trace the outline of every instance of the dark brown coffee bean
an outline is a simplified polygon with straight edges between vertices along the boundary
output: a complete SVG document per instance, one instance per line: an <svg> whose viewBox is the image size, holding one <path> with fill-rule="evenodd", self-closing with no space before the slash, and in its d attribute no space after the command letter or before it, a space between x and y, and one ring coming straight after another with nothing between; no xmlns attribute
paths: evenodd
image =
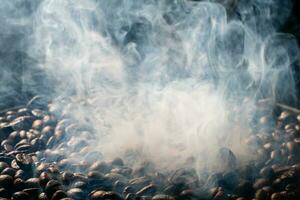
<svg viewBox="0 0 300 200"><path fill-rule="evenodd" d="M105 176L101 173L97 171L91 171L89 172L88 173L88 178L97 179L103 179L104 177Z"/></svg>
<svg viewBox="0 0 300 200"><path fill-rule="evenodd" d="M10 125L5 123L5 125L3 124L4 125L0 125L0 141L7 138L12 131L13 133L14 129Z"/></svg>
<svg viewBox="0 0 300 200"><path fill-rule="evenodd" d="M22 108L18 109L16 114L20 116L29 115L31 113L29 109L27 108Z"/></svg>
<svg viewBox="0 0 300 200"><path fill-rule="evenodd" d="M125 196L125 200L136 200L137 198L135 194L133 193L129 193Z"/></svg>
<svg viewBox="0 0 300 200"><path fill-rule="evenodd" d="M280 194L281 193L273 193L271 196L271 200L283 200Z"/></svg>
<svg viewBox="0 0 300 200"><path fill-rule="evenodd" d="M63 190L62 186L58 181L54 180L51 180L46 184L45 191L48 197L52 197L52 196L55 192L59 190Z"/></svg>
<svg viewBox="0 0 300 200"><path fill-rule="evenodd" d="M74 175L73 179L74 177L74 181L81 181L87 183L88 182L88 178L83 174L79 173L75 173L72 175Z"/></svg>
<svg viewBox="0 0 300 200"><path fill-rule="evenodd" d="M290 153L293 154L298 153L300 149L300 144L292 141L290 143L289 141L286 145L287 148Z"/></svg>
<svg viewBox="0 0 300 200"><path fill-rule="evenodd" d="M122 200L121 196L118 194L114 192L113 192L98 191L94 192L91 196L91 200L103 200L107 199L114 200Z"/></svg>
<svg viewBox="0 0 300 200"><path fill-rule="evenodd" d="M39 179L39 183L42 188L45 188L47 184L50 180L50 177L48 173L46 172L42 172L40 175Z"/></svg>
<svg viewBox="0 0 300 200"><path fill-rule="evenodd" d="M45 115L43 118L43 123L46 125L54 126L57 122L56 118L52 115Z"/></svg>
<svg viewBox="0 0 300 200"><path fill-rule="evenodd" d="M54 133L54 131L53 127L49 126L46 126L42 129L41 134L46 136L47 138L51 137Z"/></svg>
<svg viewBox="0 0 300 200"><path fill-rule="evenodd" d="M23 192L25 192L29 195L31 199L38 199L39 194L41 193L41 189L39 188L26 188L28 189L24 189Z"/></svg>
<svg viewBox="0 0 300 200"><path fill-rule="evenodd" d="M4 175L0 175L0 187L7 188L12 188L13 186L13 181L14 181L12 177L10 175L6 175L6 174Z"/></svg>
<svg viewBox="0 0 300 200"><path fill-rule="evenodd" d="M224 191L218 191L217 193L213 198L213 200L222 200L226 198L225 196L226 196Z"/></svg>
<svg viewBox="0 0 300 200"><path fill-rule="evenodd" d="M265 191L261 189L257 190L255 194L255 198L258 200L267 200L268 198L268 193Z"/></svg>
<svg viewBox="0 0 300 200"><path fill-rule="evenodd" d="M253 185L253 188L256 190L260 189L266 186L269 186L270 185L270 181L268 179L262 178L261 179L257 179Z"/></svg>
<svg viewBox="0 0 300 200"><path fill-rule="evenodd" d="M12 168L8 167L4 169L1 173L2 174L11 175L9 176L14 177L16 172L16 170Z"/></svg>
<svg viewBox="0 0 300 200"><path fill-rule="evenodd" d="M111 173L120 174L126 177L129 177L132 173L132 169L127 167L124 167L120 168L113 168L111 171Z"/></svg>
<svg viewBox="0 0 300 200"><path fill-rule="evenodd" d="M67 197L67 195L64 191L60 190L59 190L55 192L52 197L51 200L59 200L63 198Z"/></svg>
<svg viewBox="0 0 300 200"><path fill-rule="evenodd" d="M86 194L85 193L82 189L78 188L73 188L69 190L68 189L67 195L68 193L68 196L75 200L79 200L84 199L86 198Z"/></svg>
<svg viewBox="0 0 300 200"><path fill-rule="evenodd" d="M10 124L14 130L23 130L23 129L27 130L31 128L33 121L33 117L29 116L20 116L22 117L18 117L11 122Z"/></svg>
<svg viewBox="0 0 300 200"><path fill-rule="evenodd" d="M73 181L74 181L74 174L72 172L66 171L68 172L63 172L61 176L62 178L63 183L68 185L69 184Z"/></svg>
<svg viewBox="0 0 300 200"><path fill-rule="evenodd" d="M274 170L270 167L265 167L260 170L260 175L265 178L269 179L274 177L275 175L275 174Z"/></svg>
<svg viewBox="0 0 300 200"><path fill-rule="evenodd" d="M238 195L241 196L246 196L244 197L251 196L254 192L254 190L252 185L251 182L247 181L241 181L238 185L235 190Z"/></svg>
<svg viewBox="0 0 300 200"><path fill-rule="evenodd" d="M83 190L87 188L88 186L87 182L80 181L76 181L73 185L74 188L78 188L83 189Z"/></svg>
<svg viewBox="0 0 300 200"><path fill-rule="evenodd" d="M33 150L33 149L31 145L29 144L24 144L26 145L22 145L16 148L16 151L29 153L34 151Z"/></svg>
<svg viewBox="0 0 300 200"><path fill-rule="evenodd" d="M156 195L151 199L154 200L175 200L175 197L167 195L159 194L160 195Z"/></svg>
<svg viewBox="0 0 300 200"><path fill-rule="evenodd" d="M36 130L41 130L41 129L43 125L43 121L41 120L35 120L32 125L32 128Z"/></svg>
<svg viewBox="0 0 300 200"><path fill-rule="evenodd" d="M18 191L25 189L23 188L27 188L26 187L25 181L20 178L18 178L14 180L14 187L18 190L20 190Z"/></svg>
<svg viewBox="0 0 300 200"><path fill-rule="evenodd" d="M39 179L37 178L31 178L25 181L26 185L26 188L40 188L39 181Z"/></svg>
<svg viewBox="0 0 300 200"><path fill-rule="evenodd" d="M111 163L112 165L119 166L123 166L124 164L123 160L120 158L115 158Z"/></svg>
<svg viewBox="0 0 300 200"><path fill-rule="evenodd" d="M7 163L7 164L12 162L13 158L9 156L0 156L0 162L3 162Z"/></svg>
<svg viewBox="0 0 300 200"><path fill-rule="evenodd" d="M152 196L156 193L157 189L155 185L151 184L147 186L146 186L140 190L136 193L138 197L139 196Z"/></svg>
<svg viewBox="0 0 300 200"><path fill-rule="evenodd" d="M29 174L26 174L23 170L19 169L20 170L17 170L14 177L15 179L20 178L24 180L29 178L28 175Z"/></svg>
<svg viewBox="0 0 300 200"><path fill-rule="evenodd" d="M114 191L119 192L117 193L122 193L124 189L126 186L126 184L125 183L118 180L114 182L113 187Z"/></svg>
<svg viewBox="0 0 300 200"><path fill-rule="evenodd" d="M98 161L94 163L93 163L90 168L90 171L98 171L102 173L107 173L111 170L110 166L106 163L102 161Z"/></svg>
<svg viewBox="0 0 300 200"><path fill-rule="evenodd" d="M18 192L17 192L13 194L11 199L14 200L29 200L29 196L26 192L20 191Z"/></svg>
<svg viewBox="0 0 300 200"><path fill-rule="evenodd" d="M5 162L0 162L0 173L6 168L10 166Z"/></svg>
<svg viewBox="0 0 300 200"><path fill-rule="evenodd" d="M17 154L16 156L16 160L17 164L22 170L26 171L31 170L33 163L32 157L26 154L22 153L23 154Z"/></svg>
<svg viewBox="0 0 300 200"><path fill-rule="evenodd" d="M151 180L146 177L138 177L140 178L135 178L129 181L129 186L133 187L136 191L140 190L145 187L151 183Z"/></svg>
<svg viewBox="0 0 300 200"><path fill-rule="evenodd" d="M9 144L4 144L3 147L5 151L9 152L13 150L13 146Z"/></svg>
<svg viewBox="0 0 300 200"><path fill-rule="evenodd" d="M0 200L1 198L1 197L6 198L10 198L10 193L7 189L0 187Z"/></svg>
<svg viewBox="0 0 300 200"><path fill-rule="evenodd" d="M187 190L183 190L180 194L180 196L179 194L180 198L185 199L198 199L196 194L194 190L190 189L185 189ZM217 191L215 195L216 197L216 194L220 191Z"/></svg>
<svg viewBox="0 0 300 200"><path fill-rule="evenodd" d="M276 161L281 159L281 151L279 150L273 150L270 155L270 157L272 160L276 160Z"/></svg>

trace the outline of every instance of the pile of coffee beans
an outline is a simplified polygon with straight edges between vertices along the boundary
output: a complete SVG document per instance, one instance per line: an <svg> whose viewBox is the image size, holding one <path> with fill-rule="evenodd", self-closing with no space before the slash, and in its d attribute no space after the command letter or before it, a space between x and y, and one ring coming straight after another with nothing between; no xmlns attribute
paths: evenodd
<svg viewBox="0 0 300 200"><path fill-rule="evenodd" d="M87 199L96 200L188 200L271 200L295 200L300 199L300 117L291 112L282 111L275 120L274 126L270 128L269 124L270 118L262 117L259 122L263 128L247 137L245 141L257 159L240 166L222 172L203 172L200 177L195 169L189 168L166 172L161 172L154 169L150 162L145 162L139 167L133 168L128 165L120 158L115 158L111 160L103 160L101 153L90 149L87 139L94 137L92 128L86 127L80 127L63 113L57 114L57 108L53 103L43 107L39 106L36 108L31 105L10 109L0 113L0 200L31 200L35 199L44 200L83 200ZM226 148L231 162L235 162L233 153Z"/></svg>

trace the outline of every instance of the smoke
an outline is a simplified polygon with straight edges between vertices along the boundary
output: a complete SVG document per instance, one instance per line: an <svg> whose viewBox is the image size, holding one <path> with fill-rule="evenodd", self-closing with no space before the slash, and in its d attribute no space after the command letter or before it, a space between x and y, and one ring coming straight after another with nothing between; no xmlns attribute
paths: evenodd
<svg viewBox="0 0 300 200"><path fill-rule="evenodd" d="M296 41L291 35L275 33L287 18L292 5L289 1L270 0L197 2L180 0L169 1L147 0L84 0L74 1L42 0L30 14L30 23L24 23L31 31L25 33L28 42L25 49L29 57L35 60L34 70L42 74L42 79L34 80L27 78L30 83L25 85L25 90L32 92L43 92L54 98L59 97L72 97L67 105L60 100L56 101L79 125L92 126L97 138L89 140L85 134L77 133L73 135L78 140L84 140L89 143L91 151L99 150L106 157L123 156L130 162L150 160L162 167L179 166L192 157L200 168L209 167L216 161L212 158L221 146L229 148L237 154L247 153L241 139L251 131L250 122L257 111L256 100L267 98L273 102L294 98L295 90L292 71L290 67L298 58L299 54ZM17 20L18 31L22 26L21 21L27 20L21 14ZM11 24L6 25L12 32L14 22L5 21ZM2 10L17 5L0 5ZM45 86L37 90L35 85L41 82ZM9 19L7 10L1 18ZM0 88L10 88L6 85Z"/></svg>

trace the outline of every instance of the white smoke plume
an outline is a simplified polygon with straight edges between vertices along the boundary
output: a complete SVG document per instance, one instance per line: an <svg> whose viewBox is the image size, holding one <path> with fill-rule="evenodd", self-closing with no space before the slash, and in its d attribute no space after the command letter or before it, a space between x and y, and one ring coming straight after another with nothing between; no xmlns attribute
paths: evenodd
<svg viewBox="0 0 300 200"><path fill-rule="evenodd" d="M38 63L36 67L38 71L42 71L46 78L42 80L51 88L51 97L61 96L73 98L73 104L66 108L80 124L92 126L96 133L98 139L89 141L92 150L100 150L105 157L120 156L127 157L130 162L149 159L161 167L171 167L180 165L187 159L193 157L199 167L207 167L211 161L211 156L221 147L231 148L236 154L241 154L245 151L241 140L250 130L250 122L256 111L256 101L263 98L268 98L275 102L281 97L294 98L295 88L290 65L297 60L299 54L296 41L291 35L276 33L277 29L287 18L292 5L289 1L264 0L260 1L205 1L197 2L182 0L168 0L164 1L154 0L80 0L76 1L42 0L36 7L31 17L32 32L28 38L27 53ZM32 87L29 83L28 90Z"/></svg>

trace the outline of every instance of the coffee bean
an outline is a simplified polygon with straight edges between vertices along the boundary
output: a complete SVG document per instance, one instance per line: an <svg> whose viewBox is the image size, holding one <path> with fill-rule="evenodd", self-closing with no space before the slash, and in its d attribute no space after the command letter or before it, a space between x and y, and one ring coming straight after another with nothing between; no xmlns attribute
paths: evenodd
<svg viewBox="0 0 300 200"><path fill-rule="evenodd" d="M29 196L26 192L20 191L18 192L17 192L13 194L11 199L14 200L28 200L31 198Z"/></svg>
<svg viewBox="0 0 300 200"><path fill-rule="evenodd" d="M128 193L125 198L125 200L136 200L137 198L135 194L133 193Z"/></svg>
<svg viewBox="0 0 300 200"><path fill-rule="evenodd" d="M118 194L113 192L98 191L94 192L91 196L91 200L103 200L107 199L116 200L122 200L121 196Z"/></svg>
<svg viewBox="0 0 300 200"><path fill-rule="evenodd" d="M51 180L46 184L45 191L46 193L49 198L52 197L52 196L55 192L59 190L63 190L63 189L62 185L57 181L55 180Z"/></svg>
<svg viewBox="0 0 300 200"><path fill-rule="evenodd" d="M155 185L151 184L147 186L146 186L140 190L136 193L138 197L139 196L152 196L156 193L157 189Z"/></svg>
<svg viewBox="0 0 300 200"><path fill-rule="evenodd" d="M0 175L0 187L2 187L8 189L12 188L13 186L13 181L14 181L12 177L9 175L3 174L5 175Z"/></svg>
<svg viewBox="0 0 300 200"><path fill-rule="evenodd" d="M26 188L28 189L24 189L23 192L27 193L30 197L32 199L38 199L39 194L41 193L41 189L39 188Z"/></svg>
<svg viewBox="0 0 300 200"><path fill-rule="evenodd" d="M9 198L10 200L10 193L7 189L0 187L0 200L1 200L1 196L3 198Z"/></svg>
<svg viewBox="0 0 300 200"><path fill-rule="evenodd" d="M68 193L68 196L75 200L79 200L84 199L86 198L86 194L85 193L82 189L78 188L73 188L69 190L68 189L67 195Z"/></svg>
<svg viewBox="0 0 300 200"><path fill-rule="evenodd" d="M160 194L161 195L156 195L151 199L154 200L175 200L176 198L172 196Z"/></svg>
<svg viewBox="0 0 300 200"><path fill-rule="evenodd" d="M51 200L59 200L63 198L67 197L67 195L64 191L60 190L59 190L55 192L52 197Z"/></svg>

